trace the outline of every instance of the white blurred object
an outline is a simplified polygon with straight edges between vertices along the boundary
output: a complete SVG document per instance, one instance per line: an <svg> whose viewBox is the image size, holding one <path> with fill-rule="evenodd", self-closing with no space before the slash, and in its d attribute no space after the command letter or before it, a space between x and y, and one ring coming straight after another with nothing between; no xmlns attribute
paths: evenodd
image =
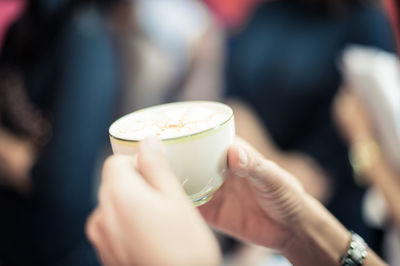
<svg viewBox="0 0 400 266"><path fill-rule="evenodd" d="M264 247L250 244L244 244L241 248L234 253L224 257L223 261L222 266L242 266L246 265L257 266L292 266L292 264L284 257L276 253L272 250L268 249Z"/></svg>
<svg viewBox="0 0 400 266"><path fill-rule="evenodd" d="M365 221L370 227L377 228L384 228L386 222L388 217L388 207L385 200L384 196L381 191L376 188L372 187L366 193L364 197L363 206L362 205L363 210L362 212L364 216Z"/></svg>
<svg viewBox="0 0 400 266"><path fill-rule="evenodd" d="M269 259L265 261L261 264L258 266L292 266L292 264L284 257L280 255L274 254L276 255L272 255Z"/></svg>
<svg viewBox="0 0 400 266"><path fill-rule="evenodd" d="M377 141L383 149L393 167L400 171L400 63L397 55L371 48L360 46L351 46L344 51L343 58L343 71L348 87L356 93L364 103L378 137Z"/></svg>
<svg viewBox="0 0 400 266"><path fill-rule="evenodd" d="M358 46L351 46L345 50L343 55L342 68L345 79L345 86L352 90L361 99L365 106L377 136L377 140L392 166L398 171L400 171L400 63L397 55L389 53L373 48ZM370 188L365 197L363 207L363 213L367 223L371 226L384 229L385 230L384 243L384 258L391 265L400 265L400 257L398 251L400 247L400 236L398 231L391 226L387 227L388 217L388 207L382 192L375 188Z"/></svg>
<svg viewBox="0 0 400 266"><path fill-rule="evenodd" d="M193 0L137 0L134 7L136 24L134 33L125 41L126 48L131 56L128 60L130 62L125 75L125 88L121 105L121 113L125 114L141 108L171 101L194 100L209 100L218 101L221 97L223 84L222 79L223 63L224 35L205 6L201 2Z"/></svg>
<svg viewBox="0 0 400 266"><path fill-rule="evenodd" d="M137 17L138 24L145 32L151 40L167 52L171 54L177 59L183 60L191 53L190 48L197 43L198 43L209 27L210 21L210 16L204 5L197 1L183 0L138 0L135 8Z"/></svg>

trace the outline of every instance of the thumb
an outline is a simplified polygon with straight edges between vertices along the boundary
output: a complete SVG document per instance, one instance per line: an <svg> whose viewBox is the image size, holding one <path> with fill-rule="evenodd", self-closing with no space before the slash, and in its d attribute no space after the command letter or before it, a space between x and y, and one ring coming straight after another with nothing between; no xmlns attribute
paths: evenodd
<svg viewBox="0 0 400 266"><path fill-rule="evenodd" d="M149 137L140 142L138 149L138 165L139 171L150 185L154 188L163 191L167 190L171 190L175 193L180 190L184 193L182 188L175 174L173 173L166 156L165 152L165 148L160 140L156 137Z"/></svg>
<svg viewBox="0 0 400 266"><path fill-rule="evenodd" d="M249 178L254 187L257 191L263 193L265 197L269 194L273 195L279 192L295 190L298 191L304 191L299 181L286 171L281 168L275 163L266 159L249 145L243 141L238 141L237 143L231 146L228 152L228 163L230 171L235 175L241 177Z"/></svg>

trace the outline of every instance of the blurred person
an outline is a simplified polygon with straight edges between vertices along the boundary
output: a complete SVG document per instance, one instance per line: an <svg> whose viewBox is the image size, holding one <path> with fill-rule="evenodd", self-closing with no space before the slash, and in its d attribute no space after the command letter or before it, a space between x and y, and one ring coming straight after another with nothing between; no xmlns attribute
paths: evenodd
<svg viewBox="0 0 400 266"><path fill-rule="evenodd" d="M139 144L137 170L133 158L125 156L113 156L104 163L102 184L99 193L99 205L88 220L87 233L91 241L95 246L101 259L105 265L194 265L211 266L220 264L220 257L215 239L201 217L217 229L240 239L277 250L291 261L295 265L386 265L374 252L363 244L361 239L348 231L316 200L307 193L295 178L272 162L264 159L261 155L244 142L238 142L229 148L228 155L229 173L224 184L215 194L213 199L198 209L194 208L171 169L165 156L163 144L156 138L147 138ZM136 246L131 243L141 243Z"/></svg>
<svg viewBox="0 0 400 266"><path fill-rule="evenodd" d="M0 166L0 182L2 186L11 188L23 194L29 193L31 182L28 174L33 164L36 152L47 142L49 133L49 127L48 122L34 105L30 101L19 75L10 69L4 67L0 69Z"/></svg>
<svg viewBox="0 0 400 266"><path fill-rule="evenodd" d="M371 119L366 110L365 105L354 93L347 89L344 89L340 91L335 100L334 109L334 114L339 127L351 147L351 156L357 177L358 182L371 187L369 197L376 190L378 191L374 193L382 193L385 203L381 208L380 213L388 212L388 217L375 218L375 220L383 220L382 228L385 232L385 241L388 245L384 251L384 256L391 265L396 265L400 262L398 254L398 244L388 242L393 238L398 243L399 239L400 219L400 207L397 205L400 200L400 173L392 164L384 150L380 148L376 132L376 125L372 123ZM373 208L374 216L378 216L376 208ZM376 203L377 199L375 197L375 205L380 203Z"/></svg>
<svg viewBox="0 0 400 266"><path fill-rule="evenodd" d="M364 155L359 154L363 145L365 152L369 153L369 162L360 165L360 169L357 169L359 175L365 178L364 182L378 188L383 194L389 206L389 210L392 218L396 225L400 228L400 208L397 203L400 201L400 173L395 169L392 166L386 155L380 149L370 120L363 104L357 96L349 90L343 89L338 95L335 101L334 109L336 120L346 139L351 146L353 154L359 157Z"/></svg>
<svg viewBox="0 0 400 266"><path fill-rule="evenodd" d="M123 21L115 19L114 14L126 1L38 1L32 0L27 3L26 11L7 31L0 57L2 79L1 80L0 117L1 121L0 132L0 155L1 175L8 185L0 187L0 265L99 265L95 256L84 234L84 223L94 204L92 194L96 160L105 143L107 128L111 121L117 96L118 74L117 57L112 37L122 25ZM30 193L22 196L14 190L20 188L20 183L30 184Z"/></svg>
<svg viewBox="0 0 400 266"><path fill-rule="evenodd" d="M221 27L201 1L187 0L167 0L159 1L137 0L132 5L133 10L130 31L122 39L122 50L125 55L123 59L124 67L123 90L118 112L124 114L146 107L163 103L177 101L206 100L221 100L222 92L224 45L224 34ZM231 248L231 241L222 236L218 236L224 251Z"/></svg>
<svg viewBox="0 0 400 266"><path fill-rule="evenodd" d="M16 19L18 19L22 12L24 12L26 5L26 1L24 0L16 0L14 1L1 1L0 4L0 50L1 52L2 45L7 31L10 26L10 25L14 23Z"/></svg>
<svg viewBox="0 0 400 266"><path fill-rule="evenodd" d="M385 7L388 12L392 24L395 30L396 39L397 41L397 46L399 52L400 50L399 51L400 46L400 3L396 0L383 0Z"/></svg>
<svg viewBox="0 0 400 266"><path fill-rule="evenodd" d="M234 29L240 27L245 23L255 7L261 2L264 2L268 0L203 0L209 7L213 12L217 18L219 22L223 25L228 29Z"/></svg>
<svg viewBox="0 0 400 266"><path fill-rule="evenodd" d="M123 52L127 55L124 59L124 89L120 112L124 114L145 107L167 102L183 100L216 100L221 98L221 91L223 43L223 34L204 5L200 1L186 0L177 0L155 1L139 0L134 2L130 32L123 39Z"/></svg>
<svg viewBox="0 0 400 266"><path fill-rule="evenodd" d="M394 51L395 47L393 35L389 22L378 5L355 1L296 1L282 0L267 2L258 7L242 32L232 36L228 44L228 56L226 93L236 114L237 133L259 149L262 154L273 160L299 178L306 190L326 204L328 208L346 227L358 231L374 248L378 248L378 240L374 232L365 225L361 215L361 203L364 191L355 184L352 178L352 170L347 158L347 147L335 129L331 115L331 105L341 81L341 77L336 65L336 57L347 44L356 43L374 46L389 51Z"/></svg>

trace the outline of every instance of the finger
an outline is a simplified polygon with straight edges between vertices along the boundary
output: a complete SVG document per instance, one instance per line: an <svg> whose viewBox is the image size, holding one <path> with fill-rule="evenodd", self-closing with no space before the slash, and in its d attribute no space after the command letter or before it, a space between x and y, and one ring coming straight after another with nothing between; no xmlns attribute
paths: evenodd
<svg viewBox="0 0 400 266"><path fill-rule="evenodd" d="M89 240L92 244L93 245L97 247L98 243L101 242L100 239L98 232L97 224L99 219L99 210L96 208L87 220L86 224L85 229L86 234Z"/></svg>
<svg viewBox="0 0 400 266"><path fill-rule="evenodd" d="M126 233L122 228L130 228L125 224L132 222L130 215L139 207L142 207L144 202L152 202L156 196L156 192L137 171L134 165L134 161L131 157L123 156L112 156L104 162L103 173L103 177L99 192L99 207L91 217L88 223L87 232L89 236L99 251L100 256L105 265L126 265L125 262L128 261L128 255L125 251L122 244Z"/></svg>
<svg viewBox="0 0 400 266"><path fill-rule="evenodd" d="M110 156L104 164L102 182L98 193L99 205L105 214L105 220L110 225L115 225L114 228L118 229L118 222L125 219L127 215L139 207L143 205L143 202L149 202L156 197L155 191L137 171L134 166L132 158L125 156Z"/></svg>
<svg viewBox="0 0 400 266"><path fill-rule="evenodd" d="M135 163L133 158L129 156L121 155L112 155L107 158L103 164L102 181L104 183L105 183L111 180L111 181L117 178L121 177L125 177L127 173L135 171L135 166L134 168Z"/></svg>
<svg viewBox="0 0 400 266"><path fill-rule="evenodd" d="M155 137L150 137L152 138L147 138L139 144L138 155L138 164L139 172L146 178L147 182L151 184L153 188L157 189L161 191L173 191L177 193L180 191L183 193L182 187L181 187L177 177L172 171L168 161L165 154L164 147L162 143L159 139Z"/></svg>
<svg viewBox="0 0 400 266"><path fill-rule="evenodd" d="M112 193L119 194L125 192L133 195L135 191L136 192L143 191L147 192L150 188L146 181L141 176L136 169L134 159L128 156L120 155L113 155L106 159L103 165L102 178L102 182L100 188L100 192L103 188L107 188Z"/></svg>
<svg viewBox="0 0 400 266"><path fill-rule="evenodd" d="M95 248L97 255L104 265L111 265L116 260L112 255L111 248L111 244L108 240L104 228L101 223L102 219L101 211L98 207L90 216L87 221L85 230L87 235L90 242Z"/></svg>
<svg viewBox="0 0 400 266"><path fill-rule="evenodd" d="M290 174L275 164L274 162L266 160L248 144L242 141L231 146L228 152L228 163L230 171L237 176L246 177L250 178L253 184L260 190L264 192L269 193L285 188L285 186L289 185L289 187L302 190L300 183Z"/></svg>

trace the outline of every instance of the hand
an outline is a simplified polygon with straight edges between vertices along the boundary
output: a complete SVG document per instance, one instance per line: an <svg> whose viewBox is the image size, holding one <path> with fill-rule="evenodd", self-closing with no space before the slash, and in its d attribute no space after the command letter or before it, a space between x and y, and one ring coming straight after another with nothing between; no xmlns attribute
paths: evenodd
<svg viewBox="0 0 400 266"><path fill-rule="evenodd" d="M29 192L31 188L31 181L29 173L34 162L35 154L33 146L29 141L21 138L19 138L4 130L0 129L0 168L1 178L0 183L17 191L22 194L25 194Z"/></svg>
<svg viewBox="0 0 400 266"><path fill-rule="evenodd" d="M201 216L188 199L176 177L171 171L163 152L162 145L158 139L148 139L140 143L138 150L138 170L135 169L133 159L122 156L113 156L104 163L103 178L99 194L99 205L87 222L87 233L90 240L97 249L100 257L104 264L121 266L136 265L163 265L184 266L197 265L201 266L218 265L220 257L217 242Z"/></svg>
<svg viewBox="0 0 400 266"><path fill-rule="evenodd" d="M203 216L211 225L224 232L238 238L281 251L287 248L294 236L297 224L301 222L304 206L308 206L305 202L308 197L298 180L272 162L263 159L261 155L241 140L238 144L232 146L228 152L228 161L230 170L224 184L216 193L211 201L199 208Z"/></svg>
<svg viewBox="0 0 400 266"><path fill-rule="evenodd" d="M338 94L335 99L334 103L333 108L334 117L339 128L342 131L343 135L350 144L367 139L373 138L373 131L366 111L361 101L357 97L354 93L346 89L342 89Z"/></svg>
<svg viewBox="0 0 400 266"><path fill-rule="evenodd" d="M285 256L295 265L338 265L338 260L348 247L350 234L321 204L306 193L300 184L295 178L272 162L265 159L247 144L242 142L231 147L228 152L229 174L224 184L211 201L200 207L201 212L207 221L220 230L243 240L248 241L277 250ZM385 265L382 261L370 249L364 265Z"/></svg>

